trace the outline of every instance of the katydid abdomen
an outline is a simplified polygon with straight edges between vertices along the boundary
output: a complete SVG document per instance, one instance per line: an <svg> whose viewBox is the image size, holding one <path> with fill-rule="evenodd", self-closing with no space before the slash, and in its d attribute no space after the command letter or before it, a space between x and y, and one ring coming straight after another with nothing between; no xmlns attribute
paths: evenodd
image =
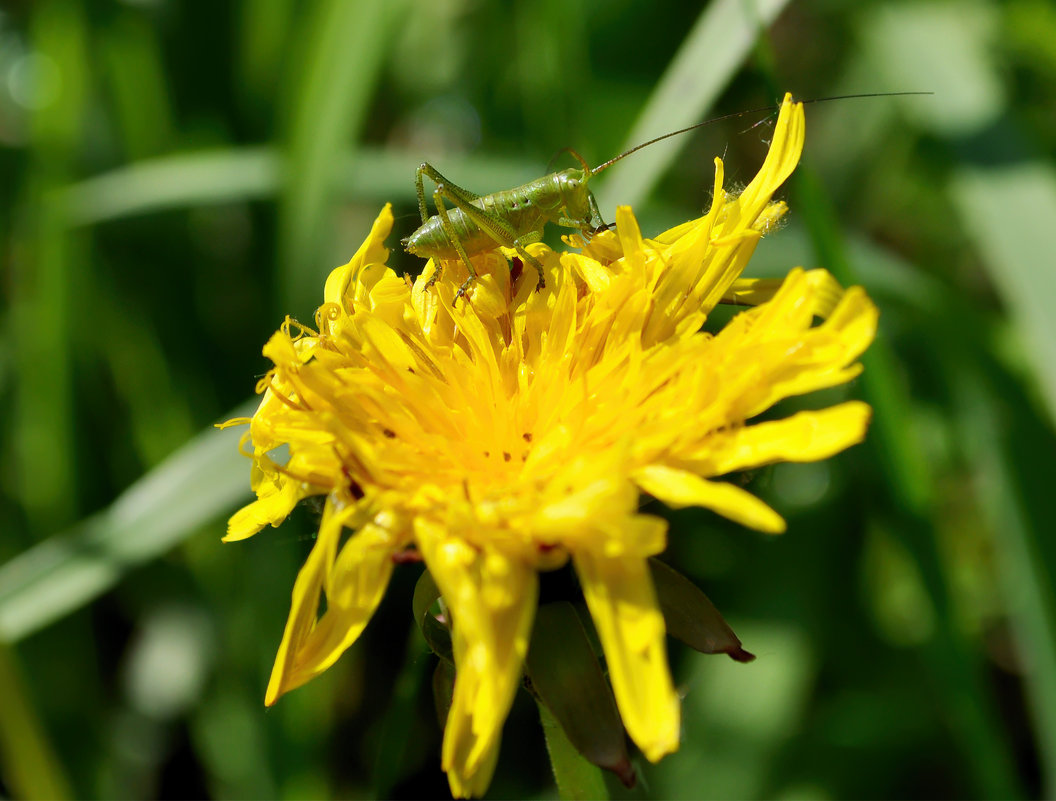
<svg viewBox="0 0 1056 801"><path fill-rule="evenodd" d="M447 233L451 232L470 257L493 250L500 244L493 234L485 231L460 208L451 205L442 213L449 225L446 229L440 213L430 217L416 230L402 241L407 252L425 258L454 260L460 258L457 248ZM540 233L550 216L538 200L540 196L540 184L553 176L545 176L520 187L475 198L468 202L488 215L505 223L514 233L514 238Z"/></svg>
<svg viewBox="0 0 1056 801"><path fill-rule="evenodd" d="M434 215L402 242L407 252L425 258L453 260L460 258L457 249L448 237L439 215ZM499 244L492 235L484 231L459 208L448 208L445 213L451 228L468 255L472 257L495 249ZM531 231L542 228L543 221L539 208L523 207L519 209L506 209L502 216L518 232ZM473 205L490 212L494 195L488 195L472 201Z"/></svg>

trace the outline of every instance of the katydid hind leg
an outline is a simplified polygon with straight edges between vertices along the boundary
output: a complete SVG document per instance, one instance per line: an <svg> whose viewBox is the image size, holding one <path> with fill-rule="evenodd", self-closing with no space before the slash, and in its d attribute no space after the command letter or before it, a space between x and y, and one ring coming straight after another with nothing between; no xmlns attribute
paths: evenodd
<svg viewBox="0 0 1056 801"><path fill-rule="evenodd" d="M424 163L416 169L416 191L421 221L423 225L427 222L428 218L425 198L423 174L427 169L431 169L429 165Z"/></svg>
<svg viewBox="0 0 1056 801"><path fill-rule="evenodd" d="M444 185L444 194L475 224L499 245L516 249L521 257L535 268L539 277L537 288L542 289L545 285L543 265L525 249L525 245L540 241L543 234L541 229L529 231L518 237L512 226L501 218L474 205L463 198L453 196L447 191L448 187ZM477 277L473 275L459 291L463 295L469 284Z"/></svg>
<svg viewBox="0 0 1056 801"><path fill-rule="evenodd" d="M428 163L422 163L416 172L416 180L419 193L419 202L424 224L425 214L423 176L427 176L435 183L434 202L441 227L447 239L456 250L467 268L468 276L456 295L456 299L464 295L467 289L478 276L452 223L447 210L445 199L472 219L472 215L466 212L470 209L478 211L471 203L480 196L450 182L437 170ZM440 267L438 262L437 269L426 285L426 289L430 288L439 277ZM486 231L494 238L492 232Z"/></svg>
<svg viewBox="0 0 1056 801"><path fill-rule="evenodd" d="M481 196L450 181L431 165L423 162L416 171L420 181L420 176L424 175L430 178L438 187L442 185L444 187L445 197L453 204L460 207L459 201L467 205Z"/></svg>
<svg viewBox="0 0 1056 801"><path fill-rule="evenodd" d="M441 226L447 238L467 266L469 275L456 294L456 298L463 296L470 286L478 277L459 238L449 217L445 200L457 208L471 221L499 245L516 249L521 257L535 268L539 277L538 288L543 288L545 284L542 264L526 250L525 245L540 241L542 237L542 230L532 230L518 237L514 228L499 216L472 205L480 196L452 183L428 163L422 163L416 174L416 181L419 192L420 213L424 214L424 193L423 176L429 177L437 186L434 198ZM427 284L426 289L434 283L440 274L438 269Z"/></svg>

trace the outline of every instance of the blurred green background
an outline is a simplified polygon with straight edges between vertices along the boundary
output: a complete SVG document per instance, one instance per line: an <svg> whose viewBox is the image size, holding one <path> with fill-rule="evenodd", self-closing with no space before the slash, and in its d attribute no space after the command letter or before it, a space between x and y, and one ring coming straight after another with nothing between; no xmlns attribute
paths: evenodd
<svg viewBox="0 0 1056 801"><path fill-rule="evenodd" d="M259 349L287 312L308 322L328 270L351 256L383 201L397 203L399 236L415 228L414 167L425 158L463 186L484 194L542 175L553 152L572 145L594 164L645 138L712 116L772 104L786 88L802 98L861 92L930 90L928 97L847 100L808 106L805 160L786 190L791 221L759 246L751 274L782 275L793 265L826 266L845 284L863 283L882 309L881 334L853 386L784 409L864 396L877 411L867 443L824 464L779 466L753 474L750 486L790 520L788 534L768 539L697 512L673 513L668 559L703 586L759 660L747 666L670 647L674 673L686 696L683 750L642 774L632 798L1031 798L1056 796L1056 536L1056 436L1056 7L1048 0L925 2L533 0L340 1L36 0L0 5L0 255L3 301L0 349L0 793L16 797L427 797L447 794L429 685L433 662L412 623L409 598L420 566L402 566L366 635L331 671L266 712L261 701L297 573L317 521L311 509L243 544L221 545L224 517L247 499L249 466L234 450L241 430L215 432L211 423L245 412L256 379L268 369ZM757 113L639 152L596 181L603 214L633 202L647 234L696 215L710 203L713 155L723 155L729 182L746 184L762 160L771 128ZM491 797L555 796L535 707L522 696L511 713ZM394 250L397 270L421 267Z"/></svg>

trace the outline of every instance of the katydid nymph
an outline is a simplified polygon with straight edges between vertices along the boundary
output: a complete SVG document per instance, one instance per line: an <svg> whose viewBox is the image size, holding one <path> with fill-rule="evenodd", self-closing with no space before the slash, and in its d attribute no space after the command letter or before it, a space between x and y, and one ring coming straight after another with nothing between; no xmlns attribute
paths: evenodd
<svg viewBox="0 0 1056 801"><path fill-rule="evenodd" d="M502 246L515 249L523 261L532 265L538 273L538 289L545 286L542 264L526 250L526 245L541 241L547 222L578 231L587 237L606 228L589 185L591 178L618 161L647 146L710 124L750 114L776 111L777 105L717 117L653 138L626 151L593 168L575 150L567 149L583 169L571 168L548 174L518 187L485 195L478 195L454 184L428 163L421 164L416 171L416 190L422 225L401 242L408 253L436 260L436 269L425 288L433 286L440 274L442 260L462 259L469 276L457 292L455 299L463 296L478 276L470 258ZM427 213L424 183L426 177L436 185L433 198L437 213L431 216ZM813 99L804 102L879 96L874 94ZM930 94L925 92L883 93L883 95Z"/></svg>
<svg viewBox="0 0 1056 801"><path fill-rule="evenodd" d="M582 169L571 168L549 174L520 186L486 195L477 195L452 183L428 163L421 164L416 171L416 190L422 225L401 242L408 253L435 260L462 259L469 276L459 289L455 299L462 296L478 276L469 256L487 252L501 246L515 249L521 258L537 270L540 290L545 284L542 265L524 246L541 241L546 223L552 222L564 227L577 230L588 236L606 227L588 183L593 176L637 150L662 140L726 118L751 112L739 113L709 120L648 140L592 169L575 150L567 150L581 165ZM423 180L426 176L437 186L432 196L438 213L428 217ZM439 263L426 287L437 281L441 268Z"/></svg>

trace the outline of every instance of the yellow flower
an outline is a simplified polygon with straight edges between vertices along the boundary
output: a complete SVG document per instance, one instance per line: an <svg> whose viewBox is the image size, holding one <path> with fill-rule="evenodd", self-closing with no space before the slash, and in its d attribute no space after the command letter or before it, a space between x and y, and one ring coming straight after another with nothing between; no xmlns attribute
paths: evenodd
<svg viewBox="0 0 1056 801"><path fill-rule="evenodd" d="M231 518L227 540L239 540L282 521L305 496L326 496L318 538L293 588L292 607L266 695L267 705L331 666L362 632L384 591L399 552L416 547L450 610L457 675L441 758L455 796L480 795L486 790L496 761L502 726L519 683L537 601L538 572L573 563L603 647L618 708L630 737L652 762L678 749L679 703L667 666L663 623L646 560L665 549L666 521L637 511L642 491L674 507L702 506L761 532L781 532L785 523L771 508L739 486L710 478L772 462L821 460L863 439L870 412L860 401L748 426L745 422L787 397L846 382L860 372L856 360L874 337L877 312L860 287L844 291L824 271L793 270L782 282L738 279L759 239L786 209L770 197L793 170L803 149L803 108L785 97L767 159L757 177L737 196L725 193L719 158L710 213L650 240L643 238L630 208L618 208L615 231L600 232L577 253L556 253L540 243L529 247L547 273L541 291L532 267L497 251L474 259L480 277L463 300L454 299L466 273L458 262L445 263L442 278L427 290L432 261L414 285L385 266L393 214L386 206L353 260L329 275L314 331L288 320L263 349L275 366L260 383L263 400L250 422L255 500ZM715 336L700 331L709 311L723 299L751 305Z"/></svg>

